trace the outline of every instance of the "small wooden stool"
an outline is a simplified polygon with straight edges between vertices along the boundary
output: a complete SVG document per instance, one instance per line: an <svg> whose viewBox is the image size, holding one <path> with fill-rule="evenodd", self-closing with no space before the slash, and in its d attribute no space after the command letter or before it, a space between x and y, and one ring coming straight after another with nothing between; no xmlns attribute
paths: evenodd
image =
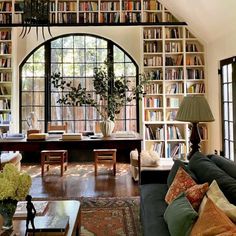
<svg viewBox="0 0 236 236"><path fill-rule="evenodd" d="M94 149L93 152L94 152L95 170L95 176L97 176L97 172L98 164L103 164L112 163L113 167L113 171L114 177L116 174L116 149Z"/></svg>
<svg viewBox="0 0 236 236"><path fill-rule="evenodd" d="M42 151L41 152L41 175L44 176L44 165L47 165L47 171L49 171L49 165L58 164L62 165L61 166L61 176L63 176L64 169L67 170L68 160L68 154L67 150L44 150Z"/></svg>

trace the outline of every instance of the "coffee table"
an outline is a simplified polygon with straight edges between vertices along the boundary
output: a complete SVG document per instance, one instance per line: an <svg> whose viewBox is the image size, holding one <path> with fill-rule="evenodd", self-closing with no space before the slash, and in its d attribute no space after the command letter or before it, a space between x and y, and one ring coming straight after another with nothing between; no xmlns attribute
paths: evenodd
<svg viewBox="0 0 236 236"><path fill-rule="evenodd" d="M75 236L80 235L81 219L81 211L80 202L75 200L62 200L60 201L48 201L48 206L46 211L44 215L47 216L53 216L58 215L56 216L64 215L68 215L69 217L69 228L67 234L67 236ZM26 224L26 220L24 219L19 219L15 218L13 222L14 235L25 235Z"/></svg>

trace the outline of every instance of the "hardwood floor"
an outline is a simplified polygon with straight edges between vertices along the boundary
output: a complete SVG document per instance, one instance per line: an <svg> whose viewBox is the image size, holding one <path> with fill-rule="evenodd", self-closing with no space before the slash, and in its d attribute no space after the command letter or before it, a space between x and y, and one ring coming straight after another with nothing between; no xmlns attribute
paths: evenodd
<svg viewBox="0 0 236 236"><path fill-rule="evenodd" d="M33 198L62 198L69 199L77 197L110 197L139 196L139 184L133 180L129 168L129 164L117 163L117 171L116 176L112 175L111 167L102 165L98 169L98 176L94 176L94 167L93 163L69 163L68 169L61 178L60 174L60 170L59 166L51 166L49 172L45 172L45 176L41 178L41 166L38 164L31 165L27 164L22 164L22 170L28 172L32 178L32 186L30 192Z"/></svg>

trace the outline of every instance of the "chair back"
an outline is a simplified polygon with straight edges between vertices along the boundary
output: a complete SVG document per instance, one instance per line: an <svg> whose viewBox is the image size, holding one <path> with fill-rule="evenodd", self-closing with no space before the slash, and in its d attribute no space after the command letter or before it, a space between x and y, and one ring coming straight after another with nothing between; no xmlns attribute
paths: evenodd
<svg viewBox="0 0 236 236"><path fill-rule="evenodd" d="M67 134L67 128L68 130L67 126L67 122L63 123L65 124L57 125L52 125L51 122L48 122L48 131L58 131L56 130L60 131L58 130L63 131L65 131Z"/></svg>

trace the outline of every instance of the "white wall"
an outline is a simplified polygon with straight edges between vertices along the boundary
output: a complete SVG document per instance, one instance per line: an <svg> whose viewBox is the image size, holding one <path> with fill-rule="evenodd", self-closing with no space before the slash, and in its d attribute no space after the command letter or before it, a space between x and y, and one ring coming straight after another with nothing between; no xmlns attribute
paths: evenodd
<svg viewBox="0 0 236 236"><path fill-rule="evenodd" d="M212 109L215 120L214 122L210 123L209 132L209 148L208 152L212 152L215 150L222 150L221 141L222 143L221 126L222 128L221 115L221 110L220 85L220 81L218 75L219 62L224 59L229 58L236 55L236 30L229 34L216 40L211 42L212 43L207 44L207 65L208 77L207 84L208 92L207 90L209 104Z"/></svg>
<svg viewBox="0 0 236 236"><path fill-rule="evenodd" d="M100 36L111 40L117 44L127 52L136 62L140 67L141 63L141 54L140 45L142 45L141 36L141 27L137 26L101 26L97 27L91 26L84 27L51 27L51 32L53 37L57 37L61 35L75 33L86 33ZM30 52L40 45L46 40L52 39L48 32L47 28L45 26L44 30L45 34L45 40L42 38L41 29L39 27L39 37L37 41L35 28L32 28L29 34L27 34L23 39L19 36L22 30L21 28L15 28L13 31L13 57L14 59L13 64L13 68L14 73L13 78L13 92L12 115L13 120L12 127L12 132L19 132L19 66L21 63Z"/></svg>

